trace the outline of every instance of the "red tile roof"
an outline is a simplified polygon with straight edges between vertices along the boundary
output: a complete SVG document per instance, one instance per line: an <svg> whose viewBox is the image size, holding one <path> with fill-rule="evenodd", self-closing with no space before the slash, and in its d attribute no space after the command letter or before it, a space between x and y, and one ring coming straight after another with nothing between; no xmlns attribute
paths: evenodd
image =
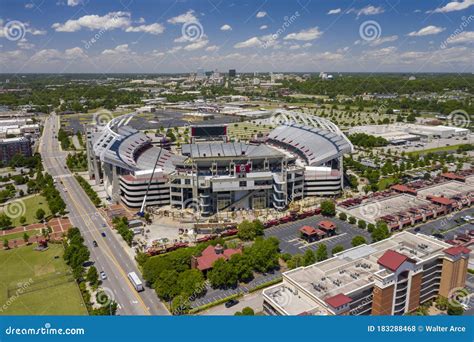
<svg viewBox="0 0 474 342"><path fill-rule="evenodd" d="M336 228L336 225L331 221L322 221L317 225L321 228L327 230L332 230Z"/></svg>
<svg viewBox="0 0 474 342"><path fill-rule="evenodd" d="M464 254L468 254L472 251L468 248L463 246L455 246L444 250L444 252L452 256L456 256L462 253Z"/></svg>
<svg viewBox="0 0 474 342"><path fill-rule="evenodd" d="M463 176L455 173L449 172L445 173L442 173L441 176L448 179L456 180L465 181L466 178Z"/></svg>
<svg viewBox="0 0 474 342"><path fill-rule="evenodd" d="M408 261L415 262L405 255L392 250L387 250L378 260L377 262L382 266L394 272L406 261Z"/></svg>
<svg viewBox="0 0 474 342"><path fill-rule="evenodd" d="M196 258L197 262L197 268L202 271L207 270L212 268L215 261L219 259L223 259L228 260L232 255L237 254L242 252L241 249L225 249L222 254L217 254L214 246L210 245L205 249L203 250L201 256Z"/></svg>
<svg viewBox="0 0 474 342"><path fill-rule="evenodd" d="M334 308L337 308L349 303L352 302L352 298L349 297L341 293L331 297L325 299L325 302Z"/></svg>
<svg viewBox="0 0 474 342"><path fill-rule="evenodd" d="M396 184L391 187L392 190L403 193L408 193L417 194L417 192L416 190L409 187L405 185L400 184Z"/></svg>
<svg viewBox="0 0 474 342"><path fill-rule="evenodd" d="M304 234L311 236L312 235L324 235L327 234L319 229L309 226L303 226L299 231Z"/></svg>
<svg viewBox="0 0 474 342"><path fill-rule="evenodd" d="M427 199L434 203L444 205L451 205L455 203L455 201L451 199L445 197L429 196L428 195Z"/></svg>

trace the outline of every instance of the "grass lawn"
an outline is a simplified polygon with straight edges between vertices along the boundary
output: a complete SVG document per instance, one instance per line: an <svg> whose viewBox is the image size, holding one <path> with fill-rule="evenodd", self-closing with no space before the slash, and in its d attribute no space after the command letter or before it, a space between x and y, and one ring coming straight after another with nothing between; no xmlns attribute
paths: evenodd
<svg viewBox="0 0 474 342"><path fill-rule="evenodd" d="M386 177L388 178L384 178L380 179L380 180L378 184L379 188L379 190L384 190L386 189L398 181L398 179L393 177Z"/></svg>
<svg viewBox="0 0 474 342"><path fill-rule="evenodd" d="M18 239L23 238L25 232L17 232L15 233L10 234L0 237L3 239L7 238L9 240ZM42 230L36 229L35 230L31 230L27 231L27 232L30 237L35 237L33 236L38 235L42 236L41 231ZM9 231L6 231L6 235L8 232Z"/></svg>
<svg viewBox="0 0 474 342"><path fill-rule="evenodd" d="M417 151L414 151L406 153L408 155L423 155L429 153L443 152L456 151L461 146L465 144L460 144L458 145L446 146L435 148Z"/></svg>
<svg viewBox="0 0 474 342"><path fill-rule="evenodd" d="M22 198L24 199L16 199L23 201L25 210L23 216L27 217L24 225L40 222L36 218L36 211L41 207L45 212L45 218L52 214L51 213L46 200L47 199L40 195L33 195L33 196ZM20 220L20 216L18 217L12 218L12 226L14 227L21 226Z"/></svg>
<svg viewBox="0 0 474 342"><path fill-rule="evenodd" d="M62 245L56 244L50 244L48 250L42 252L34 251L35 245L0 251L0 262L2 269L0 276L0 315L86 315L87 311L82 302L82 298L78 287L76 283L68 272L69 270L62 257L63 251ZM23 289L23 293L18 293L18 288ZM60 257L55 260L55 256Z"/></svg>

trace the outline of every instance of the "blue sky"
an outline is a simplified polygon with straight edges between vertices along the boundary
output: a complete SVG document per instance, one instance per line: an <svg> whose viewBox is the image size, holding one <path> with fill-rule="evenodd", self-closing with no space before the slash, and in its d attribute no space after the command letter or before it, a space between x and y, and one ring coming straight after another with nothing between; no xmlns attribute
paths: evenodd
<svg viewBox="0 0 474 342"><path fill-rule="evenodd" d="M397 72L473 72L474 48L474 0L434 1L384 0L376 1L280 0L265 1L199 0L119 0L115 1L101 0L0 0L0 72L98 72L102 73L119 72L192 72L198 69L226 71L231 68L241 71L290 71L311 72L328 71Z"/></svg>

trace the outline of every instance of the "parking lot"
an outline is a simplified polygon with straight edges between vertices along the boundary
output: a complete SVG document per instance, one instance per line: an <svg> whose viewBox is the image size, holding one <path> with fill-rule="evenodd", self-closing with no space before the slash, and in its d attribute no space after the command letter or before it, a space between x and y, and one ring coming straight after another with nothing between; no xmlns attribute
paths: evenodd
<svg viewBox="0 0 474 342"><path fill-rule="evenodd" d="M254 279L249 282L245 284L240 284L236 288L222 289L213 289L210 285L206 286L206 292L203 296L199 297L194 300L190 302L192 308L195 308L218 301L237 294L244 294L248 293L259 286L277 279L281 277L281 272L278 270L272 273L262 274L257 274Z"/></svg>
<svg viewBox="0 0 474 342"><path fill-rule="evenodd" d="M304 253L307 249L316 250L321 243L323 243L327 246L329 254L336 245L340 245L347 249L352 248L351 240L358 235L363 236L369 244L371 241L370 235L365 229L361 229L348 223L335 218L330 218L329 220L335 223L337 227L337 233L334 237L325 238L319 241L308 244L304 240L300 239L300 234L299 229L306 225L314 227L317 227L318 223L328 219L324 217L320 215L315 216L269 228L265 230L265 237L274 236L280 240L280 248L282 253L299 254Z"/></svg>
<svg viewBox="0 0 474 342"><path fill-rule="evenodd" d="M466 229L473 229L474 227L472 224L464 223L459 223L455 221L461 222L460 220L462 216L474 216L474 208L469 208L451 215L448 215L431 222L426 223L414 228L410 228L409 231L417 233L421 233L427 235L431 235L437 233L441 233L447 239L452 239L455 234L464 233Z"/></svg>

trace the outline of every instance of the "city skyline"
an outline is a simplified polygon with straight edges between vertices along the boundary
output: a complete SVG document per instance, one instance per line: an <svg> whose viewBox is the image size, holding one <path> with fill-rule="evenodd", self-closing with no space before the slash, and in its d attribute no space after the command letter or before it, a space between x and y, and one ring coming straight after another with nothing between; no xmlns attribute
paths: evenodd
<svg viewBox="0 0 474 342"><path fill-rule="evenodd" d="M194 72L200 68L207 70L222 70L235 69L239 72L311 72L328 71L351 72L442 72L469 73L473 71L472 64L474 33L472 29L474 0L434 2L426 1L410 3L383 1L300 1L289 4L282 1L263 1L255 3L243 1L226 2L180 1L134 1L100 2L73 0L55 2L2 0L0 6L4 12L0 19L0 72L6 73L50 72L57 73L145 73Z"/></svg>

